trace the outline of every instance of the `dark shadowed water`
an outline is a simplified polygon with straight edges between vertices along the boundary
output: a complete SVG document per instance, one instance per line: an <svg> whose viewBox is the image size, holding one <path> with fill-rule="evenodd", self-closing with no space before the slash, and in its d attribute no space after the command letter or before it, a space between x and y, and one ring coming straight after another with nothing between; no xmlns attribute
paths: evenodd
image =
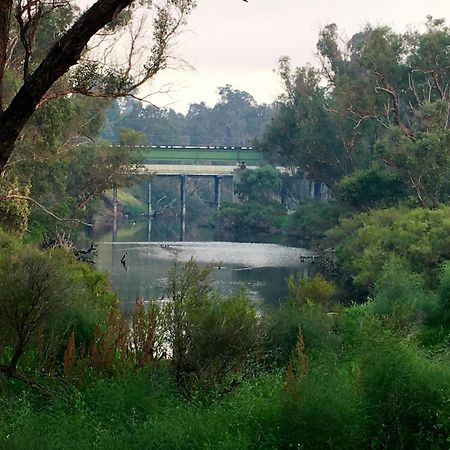
<svg viewBox="0 0 450 450"><path fill-rule="evenodd" d="M184 262L193 257L200 265L212 264L214 268L212 274L212 286L225 295L244 290L252 300L275 304L287 295L286 279L292 274L296 276L307 276L309 267L300 261L300 256L309 253L305 249L265 243L246 243L207 241L189 242L166 241L146 242L137 240L143 235L141 229L145 224L132 224L120 227L116 242L111 242L111 234L96 237L99 251L96 264L99 269L109 272L113 287L122 301L124 309L130 309L138 295L146 299L155 299L164 297L168 273L174 261ZM122 264L121 259L126 254L126 265ZM197 238L202 233L197 230Z"/></svg>

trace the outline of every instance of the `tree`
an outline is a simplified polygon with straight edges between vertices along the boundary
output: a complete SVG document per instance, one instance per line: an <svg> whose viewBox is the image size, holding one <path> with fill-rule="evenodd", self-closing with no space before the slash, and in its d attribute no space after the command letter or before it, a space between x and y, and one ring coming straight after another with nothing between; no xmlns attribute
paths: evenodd
<svg viewBox="0 0 450 450"><path fill-rule="evenodd" d="M381 207L392 206L396 204L402 199L406 198L408 194L407 187L402 178L393 173L387 171L382 167L375 165L367 169L358 169L351 175L344 178L339 182L337 192L337 198L345 203L345 204L360 210L368 210L372 208Z"/></svg>
<svg viewBox="0 0 450 450"><path fill-rule="evenodd" d="M153 105L145 105L133 98L125 100L122 104L123 113L111 118L116 122L106 130L110 137L118 127L132 128L147 135L147 143L155 145L222 145L226 146L251 145L254 140L262 137L265 128L270 121L272 110L271 105L258 104L251 95L246 92L234 89L229 85L218 88L220 99L213 107L208 107L204 102L191 104L186 115L180 114L169 108L158 108Z"/></svg>
<svg viewBox="0 0 450 450"><path fill-rule="evenodd" d="M143 66L143 70L136 79L132 71L133 60L130 55L128 67L121 71L117 69L101 70L100 62L86 59L69 75L70 69L77 64L86 52L88 43L95 34L104 28L104 37L112 33L116 28L128 23L127 16L131 17L133 0L99 0L76 20L52 46L40 62L34 62L32 50L37 29L43 17L61 7L67 6L69 2L57 0L4 0L0 6L0 172L2 173L13 151L16 142L30 117L41 104L49 99L77 92L88 95L103 96L120 96L128 94L168 65L168 45L194 4L193 0L169 0L162 6L153 5L151 1L146 3L155 11L153 34L153 45L150 56ZM14 35L11 18L14 14L24 52L22 64L23 70L23 84L6 107L4 98L5 74L9 64L10 48ZM138 33L131 32L131 56L138 39ZM63 87L55 85L68 75Z"/></svg>
<svg viewBox="0 0 450 450"><path fill-rule="evenodd" d="M449 194L448 177L448 130L450 126L450 103L448 87L450 82L450 59L448 53L450 42L450 29L443 19L428 18L425 32L408 32L400 35L387 26L367 26L346 42L340 38L335 24L328 25L321 31L317 47L322 69L318 71L308 66L292 70L287 58L281 58L280 74L285 84L285 92L279 99L277 111L262 143L263 149L272 162L289 166L325 183L336 193L339 187L345 187L350 201L364 208L384 203L373 196L366 206L350 191L378 180L386 189L391 181L407 186L419 205L430 208L447 199ZM351 177L355 170L357 175L340 186L340 180ZM398 199L408 197L401 194Z"/></svg>
<svg viewBox="0 0 450 450"><path fill-rule="evenodd" d="M280 74L285 85L285 92L276 106L274 117L261 144L262 149L269 161L302 171L311 179L318 179L332 189L337 181L352 170L352 161L339 137L337 127L332 115L325 107L327 102L327 92L321 85L321 77L319 72L311 67L298 68L293 74L288 59L282 58L280 62Z"/></svg>
<svg viewBox="0 0 450 450"><path fill-rule="evenodd" d="M274 200L279 195L282 181L280 175L274 167L268 165L252 170L245 170L242 175L240 182L236 185L235 190L236 194L243 200L246 200L252 202L259 202L265 204Z"/></svg>

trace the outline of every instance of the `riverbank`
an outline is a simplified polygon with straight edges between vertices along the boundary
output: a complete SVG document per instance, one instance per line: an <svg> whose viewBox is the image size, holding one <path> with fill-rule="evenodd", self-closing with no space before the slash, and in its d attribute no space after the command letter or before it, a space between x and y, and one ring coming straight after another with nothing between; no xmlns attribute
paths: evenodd
<svg viewBox="0 0 450 450"><path fill-rule="evenodd" d="M450 430L450 411L446 405L450 396L450 369L444 340L449 327L446 317L450 266L443 268L436 293L428 291L399 264L387 267L370 303L343 308L332 301L335 288L321 277L302 280L290 279L288 300L276 309L258 309L243 296L219 297L209 288L208 271L189 261L172 270L168 284L170 296L165 303L138 304L127 328L118 310L103 303L96 323L89 320L89 314L73 321L69 334L61 329L58 339L49 316L45 321L44 334L36 333L20 359L15 376L0 376L0 442L4 448L29 449L85 448L114 449L130 448L191 449L224 449L335 448L344 449L381 447L401 449L425 448L446 449ZM97 284L97 300L107 292ZM11 352L5 351L2 360L6 365ZM17 292L29 286L23 282Z"/></svg>

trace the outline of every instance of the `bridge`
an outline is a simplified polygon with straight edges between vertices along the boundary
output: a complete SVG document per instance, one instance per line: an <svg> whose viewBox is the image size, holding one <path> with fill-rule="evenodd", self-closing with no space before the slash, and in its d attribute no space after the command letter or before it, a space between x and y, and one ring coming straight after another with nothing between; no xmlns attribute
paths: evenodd
<svg viewBox="0 0 450 450"><path fill-rule="evenodd" d="M221 182L224 177L233 177L233 183L239 182L244 169L255 169L259 163L263 162L263 155L251 147L237 146L190 146L168 145L148 145L132 146L110 145L110 150L125 148L132 151L133 173L148 174L156 176L176 176L179 181L180 203L180 240L184 240L185 230L186 198L186 177L195 176L205 176L214 178L214 202L216 210L220 209L221 201ZM151 222L153 214L152 199L152 180L148 179L148 233L150 238L151 230ZM117 228L117 190L116 187L113 191L113 212L114 224L113 235Z"/></svg>
<svg viewBox="0 0 450 450"><path fill-rule="evenodd" d="M184 240L185 230L186 200L186 179L191 176L202 177L214 177L214 203L217 211L221 205L221 190L222 178L233 177L233 184L238 183L246 169L254 169L264 161L262 153L257 151L251 147L235 146L189 146L167 145L125 146L109 145L112 151L117 148L133 149L133 172L143 175L176 177L179 186L180 204L180 240ZM152 196L152 176L147 180L148 186L148 235L150 240L153 213ZM113 235L117 230L117 189L113 189L113 216L114 220ZM308 181L311 198L316 196L317 186L315 181ZM286 199L286 190L284 184L280 191L282 205ZM276 167L279 172L287 172L286 168Z"/></svg>

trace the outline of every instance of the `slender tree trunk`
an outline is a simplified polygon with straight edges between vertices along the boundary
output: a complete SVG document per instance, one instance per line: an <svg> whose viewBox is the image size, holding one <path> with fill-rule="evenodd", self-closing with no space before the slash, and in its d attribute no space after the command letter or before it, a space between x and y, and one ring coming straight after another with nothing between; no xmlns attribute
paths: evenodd
<svg viewBox="0 0 450 450"><path fill-rule="evenodd" d="M29 118L33 114L41 100L54 83L68 71L70 67L77 63L83 50L92 36L107 24L119 13L133 2L133 0L99 0L82 15L75 23L53 46L43 61L25 82L6 110L0 116L0 174L2 173L12 153L16 141ZM6 0L0 0L0 5L4 4Z"/></svg>
<svg viewBox="0 0 450 450"><path fill-rule="evenodd" d="M3 110L3 93L4 87L3 85L4 73L7 60L7 53L9 38L10 27L10 23L13 0L0 0L0 115Z"/></svg>
<svg viewBox="0 0 450 450"><path fill-rule="evenodd" d="M19 343L14 350L13 354L10 361L8 365L8 371L10 376L14 376L16 374L17 370L17 366L19 361L25 350L25 346L23 343Z"/></svg>

